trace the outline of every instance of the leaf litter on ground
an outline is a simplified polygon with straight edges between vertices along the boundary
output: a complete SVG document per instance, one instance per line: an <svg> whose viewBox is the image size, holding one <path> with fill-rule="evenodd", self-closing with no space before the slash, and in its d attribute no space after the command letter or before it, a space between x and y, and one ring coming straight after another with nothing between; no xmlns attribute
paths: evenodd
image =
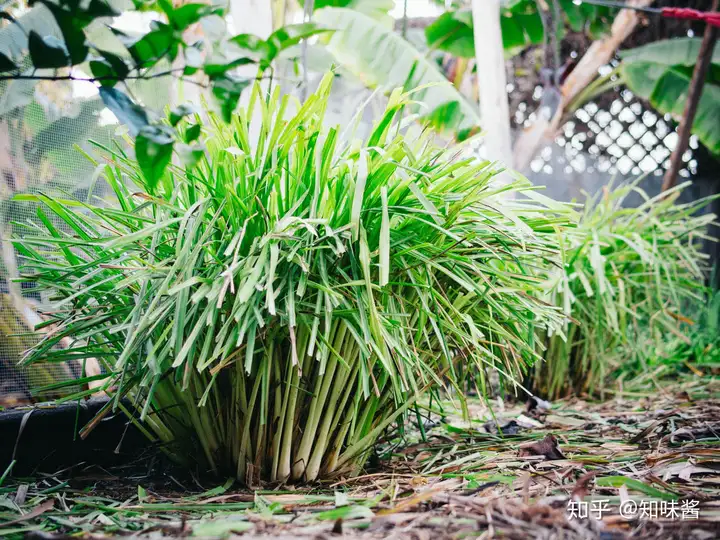
<svg viewBox="0 0 720 540"><path fill-rule="evenodd" d="M478 537L529 538L690 538L708 540L720 535L720 386L715 380L630 398L617 394L615 399L599 403L574 398L540 407L532 400L526 405L494 402L492 412L481 400L471 404L472 420L464 423L460 417L447 416L428 424L422 433L407 429L390 433L379 448L377 464L363 475L310 486L263 486L252 492L227 480L203 490L196 480L184 484L168 471L144 471L135 464L109 471L81 463L73 470L30 478L7 477L0 487L0 538L104 538L129 535L138 538L178 537L225 538L240 536L251 538L450 538ZM696 519L619 515L619 505L626 500L672 502L679 508L687 501L698 501ZM598 518L575 519L568 510L571 501L607 501L607 510Z"/></svg>

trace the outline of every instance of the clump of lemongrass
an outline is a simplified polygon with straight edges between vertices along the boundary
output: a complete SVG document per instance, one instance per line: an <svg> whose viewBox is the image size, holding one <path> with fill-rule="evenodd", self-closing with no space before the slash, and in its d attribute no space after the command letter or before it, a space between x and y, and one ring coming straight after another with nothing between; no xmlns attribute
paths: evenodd
<svg viewBox="0 0 720 540"><path fill-rule="evenodd" d="M655 391L660 384L692 379L696 381L702 378L712 379L720 363L720 290L709 290L706 302L698 302L694 305L690 304L684 314L687 318L682 326L680 335L666 335L661 341L648 328L642 333L633 337L633 343L627 345L627 361L617 368L613 375L622 380L622 391L641 392Z"/></svg>
<svg viewBox="0 0 720 540"><path fill-rule="evenodd" d="M71 235L45 227L46 220L26 223L26 234L15 242L24 259L25 278L54 293L57 330L31 351L27 361L41 360L59 338L72 335L76 343L67 356L101 358L106 368L101 388L114 398L85 432L113 407L125 410L124 397L136 407L126 414L173 457L184 463L199 462L206 470L234 474L239 480L302 481L357 472L385 427L401 418L425 391L448 382L458 388L467 374L498 372L510 383L519 379L536 359L534 332L560 320L558 310L536 300L543 285L537 271L557 258L556 235L566 218L540 201L502 201L501 194L518 190L534 195L526 182L495 188L493 166L473 158L460 158L456 149L436 149L427 133L413 139L402 135L400 124L409 96L397 90L366 141L344 141L337 129L322 125L332 77L328 76L304 104L255 88L248 106L226 125L211 114L201 133L207 153L194 167L171 166L157 186L148 185L134 159L114 151L105 175L119 202L115 209L40 196L36 199L68 224Z"/></svg>
<svg viewBox="0 0 720 540"><path fill-rule="evenodd" d="M686 308L703 301L705 293L704 283L707 270L707 256L701 250L703 240L707 238L707 227L715 220L715 215L699 213L712 200L708 198L685 204L676 204L684 184L669 192L651 198L634 182L605 190L589 200L576 231L566 236L564 269L555 271L549 283L552 303L562 307L568 318L561 333L551 333L544 356L546 361L536 364L535 387L540 394L550 398L585 392L602 393L607 376L628 359L628 350L639 335L652 335L657 341L669 336L682 338L681 324L688 319L682 314ZM632 193L642 196L642 204L635 208L622 206Z"/></svg>

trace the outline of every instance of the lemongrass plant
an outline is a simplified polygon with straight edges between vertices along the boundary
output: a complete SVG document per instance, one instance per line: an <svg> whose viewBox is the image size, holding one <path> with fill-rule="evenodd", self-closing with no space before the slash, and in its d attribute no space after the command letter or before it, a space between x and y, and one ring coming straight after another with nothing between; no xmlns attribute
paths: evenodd
<svg viewBox="0 0 720 540"><path fill-rule="evenodd" d="M125 410L134 423L178 461L233 475L246 483L304 481L358 471L381 432L404 415L427 390L448 383L457 390L466 374L498 371L510 383L519 380L536 358L534 332L560 322L560 311L537 300L543 283L536 273L557 259L556 231L567 223L562 208L545 204L526 182L496 187L492 164L433 146L430 133L406 138L400 128L410 95L397 90L366 141L345 141L338 129L322 125L332 78L328 76L303 105L275 90L268 96L256 85L248 106L227 125L210 112L201 134L207 151L195 166L171 165L157 186L147 183L136 161L121 152L109 152L105 175L118 200L115 208L36 196L43 209L15 243L23 258L25 278L54 293L56 330L29 353L28 361L40 360L59 338L73 336L75 346L64 351L68 358L96 357L105 363L101 388L114 399L82 433L87 433L112 407ZM50 211L67 224L69 235L53 228L43 212ZM533 200L504 200L503 193L526 191Z"/></svg>
<svg viewBox="0 0 720 540"><path fill-rule="evenodd" d="M700 248L715 215L700 212L711 200L707 198L685 204L677 203L678 195L689 183L681 185L670 191L651 198L635 182L616 187L610 186L589 200L576 230L565 236L565 269L554 271L547 288L551 291L550 303L562 307L568 317L561 333L550 333L543 362L536 364L534 387L544 397L553 398L586 392L602 394L608 375L630 360L628 352L639 335L652 335L653 339L662 341L668 336L683 336L681 323L688 321L684 311L704 300L707 257ZM639 194L643 200L639 207L624 207L625 200L632 194Z"/></svg>
<svg viewBox="0 0 720 540"><path fill-rule="evenodd" d="M627 353L628 362L616 369L614 375L622 381L622 390L633 392L645 392L655 390L659 384L691 378L696 381L705 377L710 380L717 374L720 367L720 290L709 291L706 302L689 306L679 335L668 335L664 340L659 340L648 330L641 334L633 336L635 341L627 346Z"/></svg>

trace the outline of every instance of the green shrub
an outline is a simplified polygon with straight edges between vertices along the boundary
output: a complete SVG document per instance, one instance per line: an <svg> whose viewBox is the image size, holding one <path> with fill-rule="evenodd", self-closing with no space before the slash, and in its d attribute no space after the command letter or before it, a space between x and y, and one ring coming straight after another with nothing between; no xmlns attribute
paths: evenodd
<svg viewBox="0 0 720 540"><path fill-rule="evenodd" d="M588 202L577 230L566 237L565 266L554 273L548 285L551 292L551 303L562 307L568 319L562 332L549 336L544 362L537 364L534 388L549 399L576 393L601 391L608 375L629 360L628 350L640 334L651 335L660 341L671 335L679 335L684 309L702 299L705 293L706 256L700 250L708 225L715 219L712 214L698 215L698 211L708 204L709 198L686 204L675 204L683 185L664 196L651 198L634 183L607 189ZM623 208L623 202L634 192L644 199L638 208Z"/></svg>
<svg viewBox="0 0 720 540"><path fill-rule="evenodd" d="M655 391L658 384L681 380L689 377L710 379L720 373L720 291L716 290L705 299L688 305L683 316L680 320L680 332L676 334L667 333L659 335L646 329L635 335L626 348L627 362L617 368L614 374L622 383L623 390L632 391Z"/></svg>
<svg viewBox="0 0 720 540"><path fill-rule="evenodd" d="M498 372L513 385L536 359L533 333L561 320L558 310L537 300L544 283L535 274L558 258L557 231L567 220L559 204L550 210L526 183L495 188L491 164L461 157L457 148L438 149L430 141L431 133L406 138L399 129L409 96L397 90L367 140L346 143L339 130L322 127L332 77L327 77L305 104L255 88L249 106L226 125L211 114L201 133L207 151L195 166L172 165L156 185L148 184L136 162L119 151L110 155L105 174L117 197L117 208L38 196L38 218L15 243L24 260L25 278L54 294L57 330L32 351L28 361L41 360L60 337L73 336L76 345L65 351L68 358L94 357L104 361L103 387L114 399L100 416L129 399L135 409L126 413L179 462L198 462L208 470L236 475L241 480L301 481L358 471L381 432L406 412L424 392L448 382L458 388L468 374ZM48 210L64 221L72 233L56 231L44 214ZM503 193L528 192L530 201L503 201Z"/></svg>

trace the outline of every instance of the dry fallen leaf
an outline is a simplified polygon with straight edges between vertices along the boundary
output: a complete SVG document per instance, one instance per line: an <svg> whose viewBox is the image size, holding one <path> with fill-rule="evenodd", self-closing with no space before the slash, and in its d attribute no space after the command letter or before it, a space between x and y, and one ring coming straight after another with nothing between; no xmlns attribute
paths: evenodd
<svg viewBox="0 0 720 540"><path fill-rule="evenodd" d="M413 488L417 488L422 486L427 485L428 481L427 478L420 476L415 476L410 479L410 484Z"/></svg>
<svg viewBox="0 0 720 540"><path fill-rule="evenodd" d="M522 427L519 423L514 420L510 420L509 422L501 426L498 425L495 421L491 421L487 422L483 425L483 429L488 433L493 434L512 435L516 435L520 432Z"/></svg>
<svg viewBox="0 0 720 540"><path fill-rule="evenodd" d="M584 420L570 416L554 415L552 414L547 416L545 420L548 423L557 424L565 426L577 427L585 425L587 422Z"/></svg>
<svg viewBox="0 0 720 540"><path fill-rule="evenodd" d="M591 480L593 480L598 473L597 471L591 471L581 476L577 481L572 491L571 495L571 499L576 501L580 501L584 499L589 493L589 484Z"/></svg>
<svg viewBox="0 0 720 540"><path fill-rule="evenodd" d="M531 428L543 428L544 424L524 414L520 414L515 421L522 427L530 429Z"/></svg>
<svg viewBox="0 0 720 540"><path fill-rule="evenodd" d="M50 510L54 507L54 500L50 499L35 507L27 513L19 517L3 523L3 527L7 527L25 521L31 520L46 512Z"/></svg>
<svg viewBox="0 0 720 540"><path fill-rule="evenodd" d="M540 441L527 445L520 446L518 457L539 456L543 456L549 460L562 460L566 459L560 450L558 444L556 437L552 434L548 434Z"/></svg>

